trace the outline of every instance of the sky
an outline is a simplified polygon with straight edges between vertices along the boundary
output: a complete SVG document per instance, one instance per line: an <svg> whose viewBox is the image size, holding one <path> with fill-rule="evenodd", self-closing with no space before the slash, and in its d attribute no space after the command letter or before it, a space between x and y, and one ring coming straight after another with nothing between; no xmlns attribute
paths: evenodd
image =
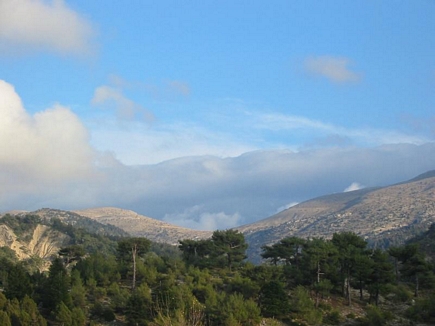
<svg viewBox="0 0 435 326"><path fill-rule="evenodd" d="M106 206L118 207L181 226L205 230L226 229L260 220L298 203L318 196L401 182L435 168L435 2L430 0L404 1L347 0L307 1L203 1L0 0L0 212L11 210L34 210L45 207L69 210Z"/></svg>

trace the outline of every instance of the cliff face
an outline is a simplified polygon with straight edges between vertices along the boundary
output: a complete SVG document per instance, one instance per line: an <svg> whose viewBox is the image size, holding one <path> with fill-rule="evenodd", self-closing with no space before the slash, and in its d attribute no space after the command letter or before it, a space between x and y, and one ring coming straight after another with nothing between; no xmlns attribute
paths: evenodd
<svg viewBox="0 0 435 326"><path fill-rule="evenodd" d="M40 267L41 270L46 270L50 264L49 259L56 255L60 248L67 246L70 242L69 236L52 229L48 226L39 224L29 233L18 237L13 230L6 225L2 224L0 226L0 247L5 246L13 250L19 260L23 260L35 257L38 257L42 259L42 263Z"/></svg>

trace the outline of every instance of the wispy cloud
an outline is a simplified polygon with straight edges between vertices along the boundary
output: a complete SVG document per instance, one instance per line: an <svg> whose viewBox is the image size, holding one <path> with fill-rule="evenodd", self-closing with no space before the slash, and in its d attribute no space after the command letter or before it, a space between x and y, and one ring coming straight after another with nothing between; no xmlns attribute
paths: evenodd
<svg viewBox="0 0 435 326"><path fill-rule="evenodd" d="M363 78L361 74L351 70L349 67L352 63L351 60L345 57L321 56L315 57L309 57L305 59L304 63L304 67L307 72L315 76L319 76L324 77L331 81L337 83L341 83L356 82Z"/></svg>
<svg viewBox="0 0 435 326"><path fill-rule="evenodd" d="M125 120L133 120L139 116L144 119L148 122L152 122L154 119L154 115L148 110L141 105L126 97L123 93L122 89L106 85L95 88L94 95L91 101L92 105L98 105L104 108L110 107L110 105L113 105L117 114L118 118Z"/></svg>
<svg viewBox="0 0 435 326"><path fill-rule="evenodd" d="M344 189L344 192L348 192L358 190L365 188L364 186L357 182L352 182L349 186Z"/></svg>
<svg viewBox="0 0 435 326"><path fill-rule="evenodd" d="M62 0L49 2L40 0L2 0L0 3L0 48L3 52L24 51L28 48L43 50L48 50L64 54L88 54L94 51L93 39L96 33L94 28L89 21L78 13L71 9Z"/></svg>
<svg viewBox="0 0 435 326"><path fill-rule="evenodd" d="M319 139L321 143L326 143L320 140L323 138L331 140L331 136L343 143L349 145L349 141L356 143L361 143L367 145L374 145L402 143L421 144L431 140L427 137L399 132L394 130L388 130L369 128L355 128L353 129L326 123L317 120L309 119L304 117L288 115L276 113L271 113L267 114L251 114L250 116L253 121L253 127L260 129L271 130L277 132L284 132L307 131L312 134L312 139Z"/></svg>
<svg viewBox="0 0 435 326"><path fill-rule="evenodd" d="M226 157L237 156L243 153L252 150L259 148L234 137L228 134L203 128L193 123L181 123L165 124L158 122L149 127L140 124L132 123L127 129L123 126L119 126L115 123L98 124L92 126L92 142L97 148L115 152L120 160L126 164L153 164L172 159L185 156L191 156L214 155L218 157Z"/></svg>
<svg viewBox="0 0 435 326"><path fill-rule="evenodd" d="M167 83L169 90L169 92L177 94L184 96L189 96L191 93L191 89L188 83L187 83L183 81L173 80L171 80L167 82Z"/></svg>

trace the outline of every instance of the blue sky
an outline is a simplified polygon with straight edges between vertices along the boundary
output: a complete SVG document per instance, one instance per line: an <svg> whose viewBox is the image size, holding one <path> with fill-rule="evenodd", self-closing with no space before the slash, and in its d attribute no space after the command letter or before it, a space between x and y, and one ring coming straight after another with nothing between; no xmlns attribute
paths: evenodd
<svg viewBox="0 0 435 326"><path fill-rule="evenodd" d="M0 210L48 207L70 209L103 206L117 206L183 226L207 229L231 227L264 218L292 204L323 194L398 182L435 168L435 3L431 1L394 2L390 1L131 1L22 1L2 0L0 4L0 128L0 177L2 181Z"/></svg>

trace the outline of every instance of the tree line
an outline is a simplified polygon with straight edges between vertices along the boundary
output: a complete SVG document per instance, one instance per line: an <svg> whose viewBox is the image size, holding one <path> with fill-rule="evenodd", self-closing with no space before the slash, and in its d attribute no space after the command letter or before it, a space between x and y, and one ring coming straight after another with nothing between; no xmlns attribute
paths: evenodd
<svg viewBox="0 0 435 326"><path fill-rule="evenodd" d="M82 230L76 231L70 226L64 226L75 238L74 244L61 249L47 272L40 272L25 262L18 261L11 251L3 248L0 255L0 325L96 325L115 321L127 325L260 325L319 325L338 325L351 318L361 325L382 325L392 318L396 318L386 306L402 304L406 306L399 318L427 321L435 319L434 268L418 245L414 243L383 250L369 247L364 239L351 232L336 233L329 239L287 237L274 244L262 246L262 265L254 265L245 260L247 247L243 234L234 230L216 230L210 239L196 240L181 240L177 248L154 244L144 238L100 239ZM361 316L344 315L339 308L356 306L364 307L366 314Z"/></svg>

